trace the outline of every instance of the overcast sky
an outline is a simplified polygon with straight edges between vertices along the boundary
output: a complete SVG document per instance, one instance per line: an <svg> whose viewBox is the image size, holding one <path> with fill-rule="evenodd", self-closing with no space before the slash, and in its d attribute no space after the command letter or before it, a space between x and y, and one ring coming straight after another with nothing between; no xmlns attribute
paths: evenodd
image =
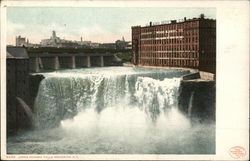
<svg viewBox="0 0 250 161"><path fill-rule="evenodd" d="M7 44L15 44L15 37L19 35L28 38L31 43L40 43L41 39L49 38L52 34L52 29L56 31L57 36L70 40L76 40L80 41L80 37L82 36L83 40L103 43L104 42L114 42L124 36L127 41L131 41L131 26L139 25L143 26L151 21L156 22L167 20L183 19L185 17L190 18L197 17L203 12L207 18L216 18L216 8L123 8L114 7L110 8L100 7L78 7L80 8L72 7L7 7Z"/></svg>

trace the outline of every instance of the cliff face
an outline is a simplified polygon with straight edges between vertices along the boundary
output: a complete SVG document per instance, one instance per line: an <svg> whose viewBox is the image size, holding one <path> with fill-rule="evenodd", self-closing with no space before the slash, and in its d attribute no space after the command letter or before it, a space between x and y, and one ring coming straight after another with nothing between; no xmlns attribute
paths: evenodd
<svg viewBox="0 0 250 161"><path fill-rule="evenodd" d="M206 81L198 80L184 81L184 80L181 82L178 100L178 104L179 108L182 112L193 120L195 121L204 122L211 121L215 121L216 115L215 113L216 109L215 107L216 103L216 94L215 81Z"/></svg>

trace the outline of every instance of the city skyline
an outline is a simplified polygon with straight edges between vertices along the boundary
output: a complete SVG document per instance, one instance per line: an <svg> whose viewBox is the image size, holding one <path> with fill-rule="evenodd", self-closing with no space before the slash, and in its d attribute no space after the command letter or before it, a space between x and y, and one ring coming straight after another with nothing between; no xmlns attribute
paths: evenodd
<svg viewBox="0 0 250 161"><path fill-rule="evenodd" d="M88 41L104 43L114 42L124 36L125 40L131 41L131 26L138 25L144 26L151 21L158 22L169 20L174 20L183 19L184 17L191 18L198 17L202 12L208 18L216 19L216 15L215 8L129 8L109 7L105 8L97 7L81 8L75 7L73 10L72 7L9 7L7 10L7 44L11 45L15 45L15 37L19 35L28 38L31 43L39 44L41 40L48 38L53 30L57 31L59 37L69 40L75 40L79 41L82 36L84 41Z"/></svg>

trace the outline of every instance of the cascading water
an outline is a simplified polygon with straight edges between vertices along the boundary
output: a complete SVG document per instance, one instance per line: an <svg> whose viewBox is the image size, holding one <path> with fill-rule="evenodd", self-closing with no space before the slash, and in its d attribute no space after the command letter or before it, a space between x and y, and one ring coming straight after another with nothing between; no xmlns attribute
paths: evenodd
<svg viewBox="0 0 250 161"><path fill-rule="evenodd" d="M60 153L69 154L98 154L102 153L107 154L148 154L189 153L214 153L212 134L205 139L198 134L202 133L207 134L206 130L213 129L213 126L207 126L205 131L203 126L192 126L187 118L179 112L178 105L178 100L180 81L180 76L190 73L187 71L166 70L137 68L115 67L108 67L106 68L95 68L87 69L65 70L47 73L43 73L45 79L41 81L35 104L35 120L34 124L37 130L20 135L22 142L27 143L23 138L27 135L27 139L30 144L26 144L26 148L37 146L38 149L33 149L34 153L49 153L56 154ZM27 153L23 150L16 148L17 144L13 143L14 148L11 148L11 142L8 146L10 153ZM195 142L198 139L204 148L198 148ZM50 147L49 150L44 147ZM34 134L39 136L34 137Z"/></svg>
<svg viewBox="0 0 250 161"><path fill-rule="evenodd" d="M107 108L111 108L115 110L122 108L138 108L154 121L159 117L157 116L166 112L166 111L176 107L177 104L178 90L180 82L180 78L164 78L171 75L171 71L159 73L153 73L148 71L146 72L126 74L121 73L111 74L102 74L101 72L96 74L84 74L54 73L48 74L46 78L41 83L35 106L35 113L37 114L36 121L36 125L39 127L54 127L59 125L60 121L74 116L81 112L92 108L95 112L100 113ZM175 73L177 76L186 73L185 71L180 71L179 73Z"/></svg>
<svg viewBox="0 0 250 161"><path fill-rule="evenodd" d="M192 112L192 108L193 104L192 106L193 102L194 92L192 92L190 98L188 108L188 116L191 117Z"/></svg>

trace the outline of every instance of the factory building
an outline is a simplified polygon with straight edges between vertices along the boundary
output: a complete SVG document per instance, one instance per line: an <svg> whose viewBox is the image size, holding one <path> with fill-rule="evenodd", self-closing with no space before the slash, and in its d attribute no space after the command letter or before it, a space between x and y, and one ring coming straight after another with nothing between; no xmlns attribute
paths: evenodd
<svg viewBox="0 0 250 161"><path fill-rule="evenodd" d="M22 106L18 103L17 98L18 97L25 101L27 103L29 103L30 99L29 86L29 59L28 54L25 48L21 47L7 47L7 59L6 66L7 72L6 70L7 77L6 81L7 85L7 108L6 106L7 112L7 133L9 134L13 134L17 131L16 130L22 127L27 127L29 121L24 110Z"/></svg>
<svg viewBox="0 0 250 161"><path fill-rule="evenodd" d="M157 23L157 24L150 22L150 24L144 27L138 26L132 26L132 50L133 54L132 63L139 66L155 66L176 67L193 68L208 72L215 73L216 69L216 20L212 19L208 19L204 17L204 14L201 14L199 18L188 19L184 18L185 19L179 21L173 20L169 22L165 22L161 24Z"/></svg>

